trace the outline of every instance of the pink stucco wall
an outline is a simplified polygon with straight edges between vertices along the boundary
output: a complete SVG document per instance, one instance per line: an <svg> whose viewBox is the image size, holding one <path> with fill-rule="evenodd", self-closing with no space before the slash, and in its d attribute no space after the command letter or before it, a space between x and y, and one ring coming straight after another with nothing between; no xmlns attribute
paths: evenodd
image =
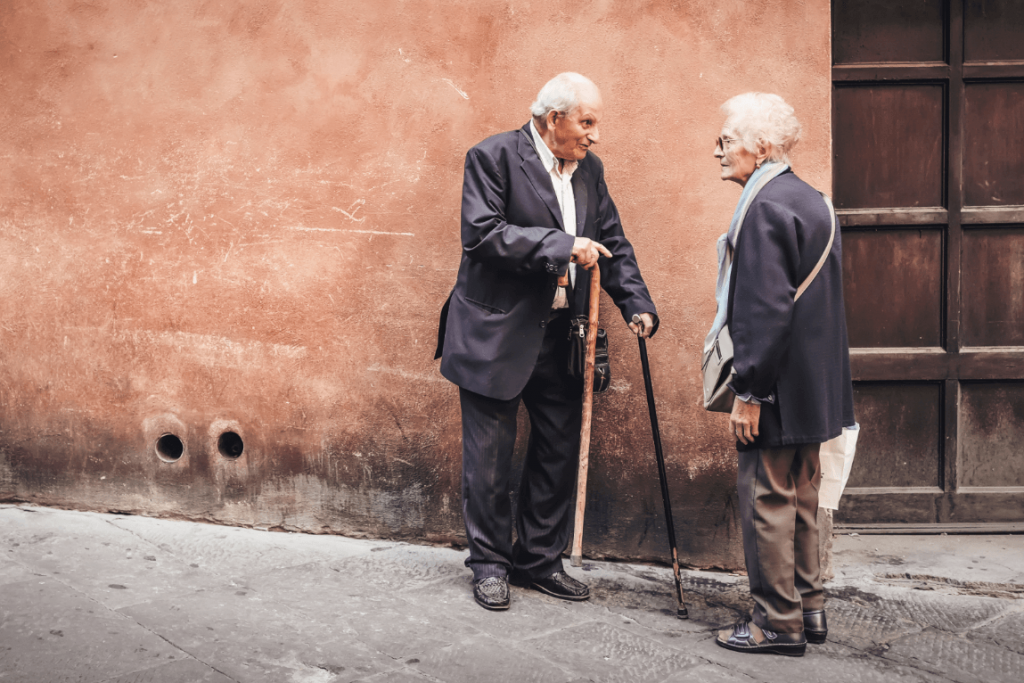
<svg viewBox="0 0 1024 683"><path fill-rule="evenodd" d="M459 205L463 154L483 137L523 125L538 87L560 70L582 71L602 87L606 108L598 154L664 324L649 347L684 562L736 567L742 563L734 502L735 452L721 417L699 409L699 350L713 311L714 241L728 223L740 188L720 182L712 154L722 100L749 89L775 91L793 103L805 127L794 161L797 172L821 190L831 184L829 0L609 1L453 0L449 1L7 0L0 4L0 499L296 529L456 543L462 534L459 500L460 436L457 390L440 376L433 357L437 315L459 266ZM585 553L598 556L663 558L664 526L636 344L608 299L601 308L613 350L614 389L596 400ZM173 464L157 458L153 442L168 431L181 437L186 452ZM219 454L216 439L229 429L241 435L246 449L236 461Z"/></svg>

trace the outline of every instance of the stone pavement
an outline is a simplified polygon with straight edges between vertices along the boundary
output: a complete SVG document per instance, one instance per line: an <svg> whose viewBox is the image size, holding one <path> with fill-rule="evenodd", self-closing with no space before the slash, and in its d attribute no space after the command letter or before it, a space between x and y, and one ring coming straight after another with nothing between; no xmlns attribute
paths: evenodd
<svg viewBox="0 0 1024 683"><path fill-rule="evenodd" d="M490 613L474 605L463 551L388 542L261 531L166 520L0 504L0 683L232 683L458 682L573 683L604 681L685 683L794 682L995 682L1024 680L1024 536L839 536L835 542L836 579L828 584L829 643L810 647L804 659L732 653L714 645L712 628L730 623L749 608L745 577L698 571L684 573L691 620L675 619L670 569L645 565L593 562L570 572L592 585L593 597L588 603L568 603L515 587L510 611Z"/></svg>

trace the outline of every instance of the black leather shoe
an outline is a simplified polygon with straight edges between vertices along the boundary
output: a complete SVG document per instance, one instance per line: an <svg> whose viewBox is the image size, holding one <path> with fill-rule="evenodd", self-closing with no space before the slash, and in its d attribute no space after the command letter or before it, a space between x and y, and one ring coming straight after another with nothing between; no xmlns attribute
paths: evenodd
<svg viewBox="0 0 1024 683"><path fill-rule="evenodd" d="M828 629L824 610L803 611L804 632L808 642L814 644L821 644L826 642Z"/></svg>
<svg viewBox="0 0 1024 683"><path fill-rule="evenodd" d="M507 610L510 605L510 594L506 577L488 577L474 582L473 592L476 602L486 609L491 610Z"/></svg>
<svg viewBox="0 0 1024 683"><path fill-rule="evenodd" d="M587 600L590 596L589 587L573 578L563 571L558 571L549 576L531 581L530 587L560 599L575 601Z"/></svg>
<svg viewBox="0 0 1024 683"><path fill-rule="evenodd" d="M751 622L739 622L732 627L719 632L715 643L724 648L741 652L775 654L798 657L805 654L807 641L803 633L777 633L767 629L763 629Z"/></svg>

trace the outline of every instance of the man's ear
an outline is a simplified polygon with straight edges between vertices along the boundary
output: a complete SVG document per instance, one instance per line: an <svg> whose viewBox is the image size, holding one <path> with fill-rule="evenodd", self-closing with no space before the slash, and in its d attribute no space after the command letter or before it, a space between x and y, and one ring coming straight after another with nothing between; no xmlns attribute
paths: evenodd
<svg viewBox="0 0 1024 683"><path fill-rule="evenodd" d="M545 117L545 122L546 126L549 130L553 128L555 123L559 116L559 112L553 110L549 111Z"/></svg>

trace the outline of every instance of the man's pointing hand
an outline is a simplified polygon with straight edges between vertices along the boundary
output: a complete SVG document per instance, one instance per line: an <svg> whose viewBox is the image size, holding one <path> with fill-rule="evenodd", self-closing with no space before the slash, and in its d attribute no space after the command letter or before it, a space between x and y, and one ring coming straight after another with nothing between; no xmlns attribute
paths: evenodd
<svg viewBox="0 0 1024 683"><path fill-rule="evenodd" d="M613 254L600 243L584 237L576 237L571 256L571 261L587 269L592 269L601 255L611 258Z"/></svg>

